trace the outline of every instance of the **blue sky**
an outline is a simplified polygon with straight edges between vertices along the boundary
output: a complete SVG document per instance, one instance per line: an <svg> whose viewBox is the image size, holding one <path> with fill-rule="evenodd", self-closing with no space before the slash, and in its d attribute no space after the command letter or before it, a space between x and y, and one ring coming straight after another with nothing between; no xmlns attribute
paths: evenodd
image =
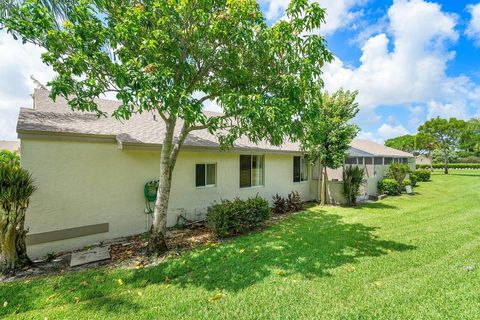
<svg viewBox="0 0 480 320"><path fill-rule="evenodd" d="M361 111L355 120L362 130L359 136L381 142L385 139L403 134L414 133L419 124L434 116L468 118L480 115L480 33L480 1L454 1L394 0L387 1L361 0L317 0L327 11L326 24L318 31L326 37L330 49L336 57L335 61L325 67L324 78L327 90L334 91L341 87L359 91L358 101ZM34 89L30 74L45 83L54 76L53 72L40 62L41 49L17 43L1 30L0 35L0 139L16 139L15 125L19 107L31 106L30 92ZM272 24L282 18L289 0L259 0L268 22Z"/></svg>

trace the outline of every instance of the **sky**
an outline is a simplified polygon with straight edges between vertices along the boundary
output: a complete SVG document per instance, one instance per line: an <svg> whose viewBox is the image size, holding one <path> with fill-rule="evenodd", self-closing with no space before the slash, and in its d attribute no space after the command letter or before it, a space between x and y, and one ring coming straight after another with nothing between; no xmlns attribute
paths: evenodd
<svg viewBox="0 0 480 320"><path fill-rule="evenodd" d="M354 121L361 129L359 137L381 142L389 138L405 134L415 133L419 125L433 117L455 117L463 119L480 116L480 0L450 0L446 1L402 0L314 0L327 10L326 23L318 30L328 40L328 46L335 56L335 60L325 66L323 76L326 91L332 92L340 88L358 91L359 113ZM31 75L44 84L54 77L53 71L40 60L42 50L32 45L24 45L14 40L4 31L0 31L0 140L13 140L17 138L15 130L19 107L31 107L31 95L34 85ZM290 0L259 0L261 8L270 25L282 18ZM208 108L216 109L211 102Z"/></svg>

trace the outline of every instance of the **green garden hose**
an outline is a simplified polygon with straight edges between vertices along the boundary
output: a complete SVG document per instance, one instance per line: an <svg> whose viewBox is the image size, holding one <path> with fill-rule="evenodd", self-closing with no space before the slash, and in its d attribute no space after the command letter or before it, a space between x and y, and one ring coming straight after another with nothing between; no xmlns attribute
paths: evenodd
<svg viewBox="0 0 480 320"><path fill-rule="evenodd" d="M144 187L144 193L145 201L146 211L149 215L153 213L154 202L155 204L159 184L159 180L153 180L148 182L147 182Z"/></svg>

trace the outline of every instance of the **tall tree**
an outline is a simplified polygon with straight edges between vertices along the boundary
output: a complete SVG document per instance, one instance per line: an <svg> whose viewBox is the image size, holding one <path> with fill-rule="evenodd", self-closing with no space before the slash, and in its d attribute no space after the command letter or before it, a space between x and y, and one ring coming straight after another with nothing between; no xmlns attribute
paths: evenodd
<svg viewBox="0 0 480 320"><path fill-rule="evenodd" d="M281 144L286 137L292 136L301 128L292 125L292 119L299 118L306 105L305 96L313 79L320 81L322 65L332 59L323 37L311 31L319 29L326 13L318 4L303 0L292 0L286 11L286 18L271 26L267 25L256 0L114 0L110 1L88 0L79 1L66 14L66 18L59 29L54 14L38 0L14 6L3 23L14 36L39 45L47 50L42 57L44 62L52 66L58 75L50 84L52 97L61 96L67 98L72 109L95 112L99 115L107 115L95 105L94 99L108 92L114 92L121 105L111 116L121 119L128 119L137 113L148 112L158 115L165 129L160 156L160 180L149 239L149 251L159 253L166 251L165 236L172 175L178 155L188 134L195 130L205 129L218 137L222 148L230 147L239 136L246 136L253 142L266 140L275 145ZM208 116L202 112L204 102L209 100L218 103L224 110L224 115Z"/></svg>
<svg viewBox="0 0 480 320"><path fill-rule="evenodd" d="M416 137L413 135L405 135L385 140L385 146L405 151L406 152L412 152L416 150Z"/></svg>
<svg viewBox="0 0 480 320"><path fill-rule="evenodd" d="M462 134L461 135L459 147L463 150L468 152L472 152L476 154L480 155L480 118L471 118L466 124Z"/></svg>
<svg viewBox="0 0 480 320"><path fill-rule="evenodd" d="M437 117L426 122L417 129L419 133L433 140L436 146L442 151L444 163L444 173L448 174L449 153L457 148L463 131L465 127L465 121L456 119L457 118L444 119Z"/></svg>
<svg viewBox="0 0 480 320"><path fill-rule="evenodd" d="M327 172L327 168L336 169L343 165L344 159L350 143L358 132L358 127L350 122L359 111L358 105L355 101L358 92L345 91L341 89L333 94L321 93L319 86L312 93L310 103L302 116L301 121L303 127L303 131L300 139L302 148L311 162L318 162L320 165L319 183L321 183L320 198L321 205L325 205L325 200Z"/></svg>

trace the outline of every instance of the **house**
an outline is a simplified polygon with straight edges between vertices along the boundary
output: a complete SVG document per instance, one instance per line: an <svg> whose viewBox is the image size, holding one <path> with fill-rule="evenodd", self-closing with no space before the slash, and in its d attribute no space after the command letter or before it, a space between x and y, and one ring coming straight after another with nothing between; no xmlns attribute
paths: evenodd
<svg viewBox="0 0 480 320"><path fill-rule="evenodd" d="M144 184L159 176L159 158L163 132L162 121L147 113L136 115L129 121L122 122L109 117L98 118L93 114L72 112L64 99L58 98L55 103L48 97L49 91L35 89L33 109L21 108L19 116L17 130L21 142L22 156L22 166L31 171L39 190L32 196L25 224L29 229L27 240L29 254L35 258L49 252L75 249L98 241L145 232L151 223L151 216L145 211ZM229 151L220 151L217 139L206 131L195 131L190 134L178 158L173 176L167 226L174 226L181 217L191 220L204 219L207 207L215 201L237 197L243 198L258 195L270 200L274 194L286 195L293 190L298 191L304 200L314 200L318 198L318 168L312 168L304 159L298 144L286 143L281 146L273 146L266 143L253 144L247 139L239 139ZM368 178L377 180L392 161L409 162L413 155L362 140L353 142L346 162L367 167ZM110 113L119 105L117 101L97 100L100 110ZM332 203L341 196L337 182L332 182L329 193ZM376 183L365 192L376 194ZM330 175L338 174L339 170L331 170Z"/></svg>
<svg viewBox="0 0 480 320"><path fill-rule="evenodd" d="M430 165L432 164L432 160L428 157L425 155L421 154L416 157L416 164L423 164Z"/></svg>
<svg viewBox="0 0 480 320"><path fill-rule="evenodd" d="M20 153L20 142L18 141L7 141L1 140L0 143L0 150L7 150L11 152L15 152Z"/></svg>

